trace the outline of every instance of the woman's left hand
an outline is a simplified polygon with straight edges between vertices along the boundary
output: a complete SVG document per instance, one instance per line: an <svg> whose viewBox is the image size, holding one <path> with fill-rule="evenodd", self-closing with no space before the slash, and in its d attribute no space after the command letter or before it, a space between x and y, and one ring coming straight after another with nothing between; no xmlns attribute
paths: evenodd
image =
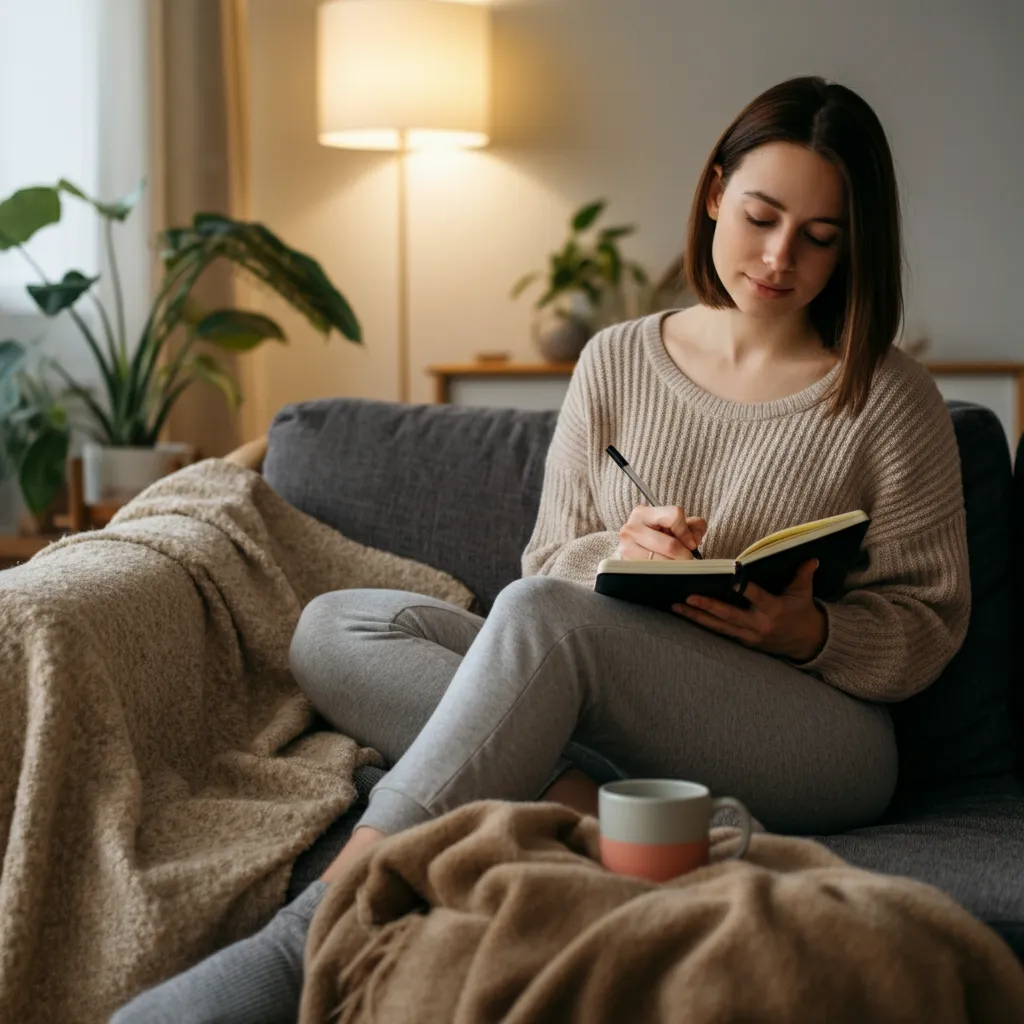
<svg viewBox="0 0 1024 1024"><path fill-rule="evenodd" d="M685 605L672 605L672 611L691 621L739 641L746 646L772 654L785 656L796 661L809 661L819 653L827 639L827 620L824 612L813 601L812 580L819 562L812 560L802 565L788 588L782 594L774 595L749 582L743 594L751 601L751 608L742 609L716 599L691 594Z"/></svg>

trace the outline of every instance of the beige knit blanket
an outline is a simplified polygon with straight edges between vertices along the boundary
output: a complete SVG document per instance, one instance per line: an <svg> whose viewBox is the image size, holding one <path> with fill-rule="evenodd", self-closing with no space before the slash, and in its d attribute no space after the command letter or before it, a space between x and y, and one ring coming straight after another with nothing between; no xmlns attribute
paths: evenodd
<svg viewBox="0 0 1024 1024"><path fill-rule="evenodd" d="M371 1022L375 1024L669 1024L828 1022L832 1024L949 1024L1024 1021L1024 971L1003 941L949 898L923 883L854 869L814 841L755 834L746 861L715 862L737 842L734 829L714 829L711 865L662 886L612 875L597 864L597 821L556 805L479 802L392 837L370 850L329 890L310 926L300 1024Z"/></svg>
<svg viewBox="0 0 1024 1024"><path fill-rule="evenodd" d="M472 596L459 582L431 568L356 544L290 506L254 472L212 458L162 480L122 510L106 530L64 539L0 579L0 1022L99 1022L136 993L258 927L282 903L294 859L353 799L352 771L378 755L329 730L308 732L314 716L287 671L287 650L301 609L312 597L331 589L366 586L409 589L468 606Z"/></svg>

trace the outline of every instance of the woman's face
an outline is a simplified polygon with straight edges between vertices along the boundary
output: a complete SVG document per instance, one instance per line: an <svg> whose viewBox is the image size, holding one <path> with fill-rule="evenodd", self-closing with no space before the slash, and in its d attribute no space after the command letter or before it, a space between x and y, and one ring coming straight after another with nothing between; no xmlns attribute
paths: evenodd
<svg viewBox="0 0 1024 1024"><path fill-rule="evenodd" d="M711 252L716 270L738 310L754 316L788 315L806 306L823 290L837 264L844 241L845 204L842 177L835 166L806 147L788 143L767 143L748 153L723 189L720 169L708 192L707 211L716 223Z"/></svg>

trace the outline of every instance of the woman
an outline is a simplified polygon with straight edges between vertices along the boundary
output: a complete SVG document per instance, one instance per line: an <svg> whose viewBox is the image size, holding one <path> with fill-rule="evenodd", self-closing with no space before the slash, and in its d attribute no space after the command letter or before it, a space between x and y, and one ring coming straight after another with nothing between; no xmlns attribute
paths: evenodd
<svg viewBox="0 0 1024 1024"><path fill-rule="evenodd" d="M486 621L436 600L395 591L344 591L321 596L305 609L292 645L292 667L300 685L329 720L392 762L351 840L324 877L263 930L130 1005L188 1007L189 1020L234 1019L222 1007L259 1004L265 1020L287 1019L298 998L305 927L325 888L370 844L476 798L556 799L593 812L596 788L579 769L562 770L584 749L622 774L686 777L741 797L770 830L830 833L870 823L884 812L895 786L898 759L886 705L929 686L963 641L970 605L964 514L956 443L945 405L926 371L892 346L902 315L899 209L890 151L875 113L852 91L813 77L784 82L753 101L721 136L701 176L691 211L686 265L699 304L606 329L589 342L572 379L549 452L537 523L523 558L523 578L502 591ZM813 561L779 597L749 587L750 610L695 598L671 615L596 595L592 584L601 558L687 559L698 544L707 557L730 556L774 529L859 508L870 513L869 567L849 576L842 598L827 604L812 597ZM618 446L669 505L650 508L603 451Z"/></svg>

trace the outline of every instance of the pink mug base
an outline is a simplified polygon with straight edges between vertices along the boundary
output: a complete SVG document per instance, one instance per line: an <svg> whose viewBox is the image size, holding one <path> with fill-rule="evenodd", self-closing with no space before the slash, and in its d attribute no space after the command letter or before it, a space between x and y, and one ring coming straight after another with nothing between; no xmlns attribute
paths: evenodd
<svg viewBox="0 0 1024 1024"><path fill-rule="evenodd" d="M636 843L613 840L601 835L600 840L601 863L609 870L615 873L657 882L664 882L709 863L709 840L665 844Z"/></svg>

